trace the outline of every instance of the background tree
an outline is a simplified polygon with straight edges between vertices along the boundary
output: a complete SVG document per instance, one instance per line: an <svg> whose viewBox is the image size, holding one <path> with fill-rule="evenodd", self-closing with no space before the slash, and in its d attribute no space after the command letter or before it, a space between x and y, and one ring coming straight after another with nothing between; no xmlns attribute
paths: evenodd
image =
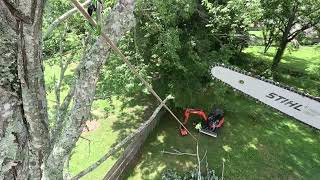
<svg viewBox="0 0 320 180"><path fill-rule="evenodd" d="M263 10L263 17L265 22L271 22L269 23L273 25L269 32L275 35L276 27L280 30L280 37L281 38L277 39L278 47L276 54L273 59L272 69L276 69L279 64L283 54L289 42L296 38L299 34L305 30L315 26L320 23L320 1L316 0L290 0L286 1L278 0L262 0L261 3Z"/></svg>

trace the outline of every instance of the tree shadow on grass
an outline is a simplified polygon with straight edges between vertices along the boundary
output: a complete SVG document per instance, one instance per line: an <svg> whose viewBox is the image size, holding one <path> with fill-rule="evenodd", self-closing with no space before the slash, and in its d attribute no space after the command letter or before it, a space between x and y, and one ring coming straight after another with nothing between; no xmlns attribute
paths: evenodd
<svg viewBox="0 0 320 180"><path fill-rule="evenodd" d="M161 119L157 127L148 138L143 148L142 152L142 156L136 168L139 168L139 172L133 171L127 172L125 180L130 176L139 174L138 178L147 179L160 179L161 174L167 169L175 169L179 171L187 171L194 167L194 163L197 157L191 156L178 156L167 154L162 153L161 151L173 151L172 147L173 148L182 152L195 153L195 145L193 141L190 136L182 137L179 135L178 126L175 120L167 113ZM167 161L162 161L165 159Z"/></svg>
<svg viewBox="0 0 320 180"><path fill-rule="evenodd" d="M265 56L271 58L273 58L275 54L273 53L267 52L265 53L261 51L257 53L261 55L259 56Z"/></svg>
<svg viewBox="0 0 320 180"><path fill-rule="evenodd" d="M277 76L277 80L285 84L289 84L292 86L296 87L301 91L306 92L314 96L320 96L320 80L315 80L307 76L303 76L295 78L289 75L283 74L278 74Z"/></svg>
<svg viewBox="0 0 320 180"><path fill-rule="evenodd" d="M258 56L254 53L251 53L241 54L243 57L238 61L232 61L232 64L234 64L246 70L254 73L259 75L268 69L270 69L272 64L272 59L269 58L273 58L273 54L272 53L268 53L264 54L265 53L260 52ZM279 63L279 68L278 68L281 73L289 74L296 77L296 76L300 76L308 73L307 70L308 69L310 65L308 61L304 59L295 57L296 56L290 55L284 55L280 64Z"/></svg>
<svg viewBox="0 0 320 180"><path fill-rule="evenodd" d="M304 59L295 57L295 56L290 55L286 55L282 57L282 60L280 64L279 63L279 67L283 69L290 70L291 73L293 71L305 74L309 73L307 71L307 70L310 64L307 63L309 62Z"/></svg>
<svg viewBox="0 0 320 180"><path fill-rule="evenodd" d="M111 127L114 132L118 133L117 138L115 142L112 146L114 146L120 142L124 139L130 134L135 132L137 128L141 126L141 124L148 120L149 117L151 116L155 109L159 104L154 98L149 95L148 95L141 93L142 94L137 94L133 97L131 98L125 97L121 97L121 101L122 103L119 112L114 113L116 114L117 121L114 122ZM120 153L116 153L118 154L114 157L118 157L122 154Z"/></svg>
<svg viewBox="0 0 320 180"><path fill-rule="evenodd" d="M311 74L315 72L309 72L308 69L313 66L316 65L320 65L320 57L314 57L319 59L319 63L312 63L307 59L299 58L292 54L284 54L279 65L279 70L284 73L293 75L294 76L301 76L301 74ZM254 53L250 53L242 54L248 60L245 62L249 63L249 68L251 63L252 64L257 64L263 62L269 64L269 69L271 66L272 60L274 56L274 53L266 52L268 53L258 52L258 55Z"/></svg>

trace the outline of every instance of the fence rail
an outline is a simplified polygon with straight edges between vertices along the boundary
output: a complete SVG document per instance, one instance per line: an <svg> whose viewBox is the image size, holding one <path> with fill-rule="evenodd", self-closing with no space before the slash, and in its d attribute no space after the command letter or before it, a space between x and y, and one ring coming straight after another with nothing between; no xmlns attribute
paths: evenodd
<svg viewBox="0 0 320 180"><path fill-rule="evenodd" d="M143 145L150 133L151 133L158 123L161 116L164 114L165 110L161 110L161 107L162 109L164 103L161 103L148 120L147 122L149 121L143 128L135 137L115 163L105 176L103 180L116 180L121 179L123 172L124 172L134 165L136 160L139 156ZM166 100L163 102L166 102L167 98Z"/></svg>

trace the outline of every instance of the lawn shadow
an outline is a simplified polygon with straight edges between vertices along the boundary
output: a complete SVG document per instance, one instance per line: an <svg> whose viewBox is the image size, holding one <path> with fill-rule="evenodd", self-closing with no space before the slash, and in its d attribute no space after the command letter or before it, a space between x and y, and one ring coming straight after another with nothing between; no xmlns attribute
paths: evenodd
<svg viewBox="0 0 320 180"><path fill-rule="evenodd" d="M305 70L307 70L309 66L308 61L305 60L305 59L294 57L296 56L290 55L284 55L280 64L279 65L280 68L285 69L292 71L295 71L305 74L309 73Z"/></svg>
<svg viewBox="0 0 320 180"><path fill-rule="evenodd" d="M271 58L275 57L274 56L274 53L268 52L265 53L261 51L257 53L261 55L259 56L265 56Z"/></svg>
<svg viewBox="0 0 320 180"><path fill-rule="evenodd" d="M134 133L138 127L140 127L143 122L147 121L147 119L151 116L155 109L159 104L152 96L141 93L142 94L137 94L133 97L132 98L124 97L119 97L119 100L122 102L119 111L120 112L115 112L117 121L114 122L111 127L113 131L117 133L117 138L115 142L112 146L114 146L120 142L132 133ZM115 157L119 157L122 153L118 153Z"/></svg>

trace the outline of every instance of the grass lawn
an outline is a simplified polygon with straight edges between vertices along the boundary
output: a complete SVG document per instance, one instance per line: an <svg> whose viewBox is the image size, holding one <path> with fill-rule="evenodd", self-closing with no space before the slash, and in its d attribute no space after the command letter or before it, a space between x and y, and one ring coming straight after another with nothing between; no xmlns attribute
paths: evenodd
<svg viewBox="0 0 320 180"><path fill-rule="evenodd" d="M306 125L275 111L240 94L228 89L223 98L224 102L222 106L226 112L224 127L220 131L217 138L201 135L199 137L202 156L207 149L207 155L210 168L215 169L218 176L221 176L222 164L222 159L225 159L225 179L302 179L315 180L320 178L320 132ZM160 121L159 125L148 139L144 147L141 159L136 167L126 174L126 178L131 180L148 179L161 179L161 173L167 169L175 169L179 171L190 171L197 163L195 157L162 154L161 150L171 150L172 147L181 151L193 153L196 152L195 145L190 136L186 137L179 136L178 125L169 115L165 115ZM284 59L280 66L280 70L284 72L289 69L291 73L282 73L289 78L279 77L279 81L304 89L315 95L319 95L319 70L315 70L320 64L320 53L315 51L313 47L303 47L298 51L290 53L286 52ZM218 87L223 85L219 83L214 83L212 87L208 89L206 93L198 95L203 103L201 107L207 109L216 102L220 101L221 97L216 97L214 92ZM255 57L257 65L262 61L270 65L272 58L272 53L274 53L274 49L270 49L270 54L265 55L261 54L262 47L252 47L245 50L250 57ZM303 73L298 75L292 74L291 71L297 71ZM189 122L190 127L193 123Z"/></svg>
<svg viewBox="0 0 320 180"><path fill-rule="evenodd" d="M302 46L297 50L292 51L286 50L286 51L281 61L280 66L280 67L289 68L297 71L309 73L307 74L314 74L318 75L318 78L320 76L319 72L320 66L320 49L315 46ZM263 47L261 46L253 46L246 49L245 48L245 52L254 56L261 59L262 58L270 62L271 62L274 55L276 51L276 47L271 47L267 53L263 55Z"/></svg>

